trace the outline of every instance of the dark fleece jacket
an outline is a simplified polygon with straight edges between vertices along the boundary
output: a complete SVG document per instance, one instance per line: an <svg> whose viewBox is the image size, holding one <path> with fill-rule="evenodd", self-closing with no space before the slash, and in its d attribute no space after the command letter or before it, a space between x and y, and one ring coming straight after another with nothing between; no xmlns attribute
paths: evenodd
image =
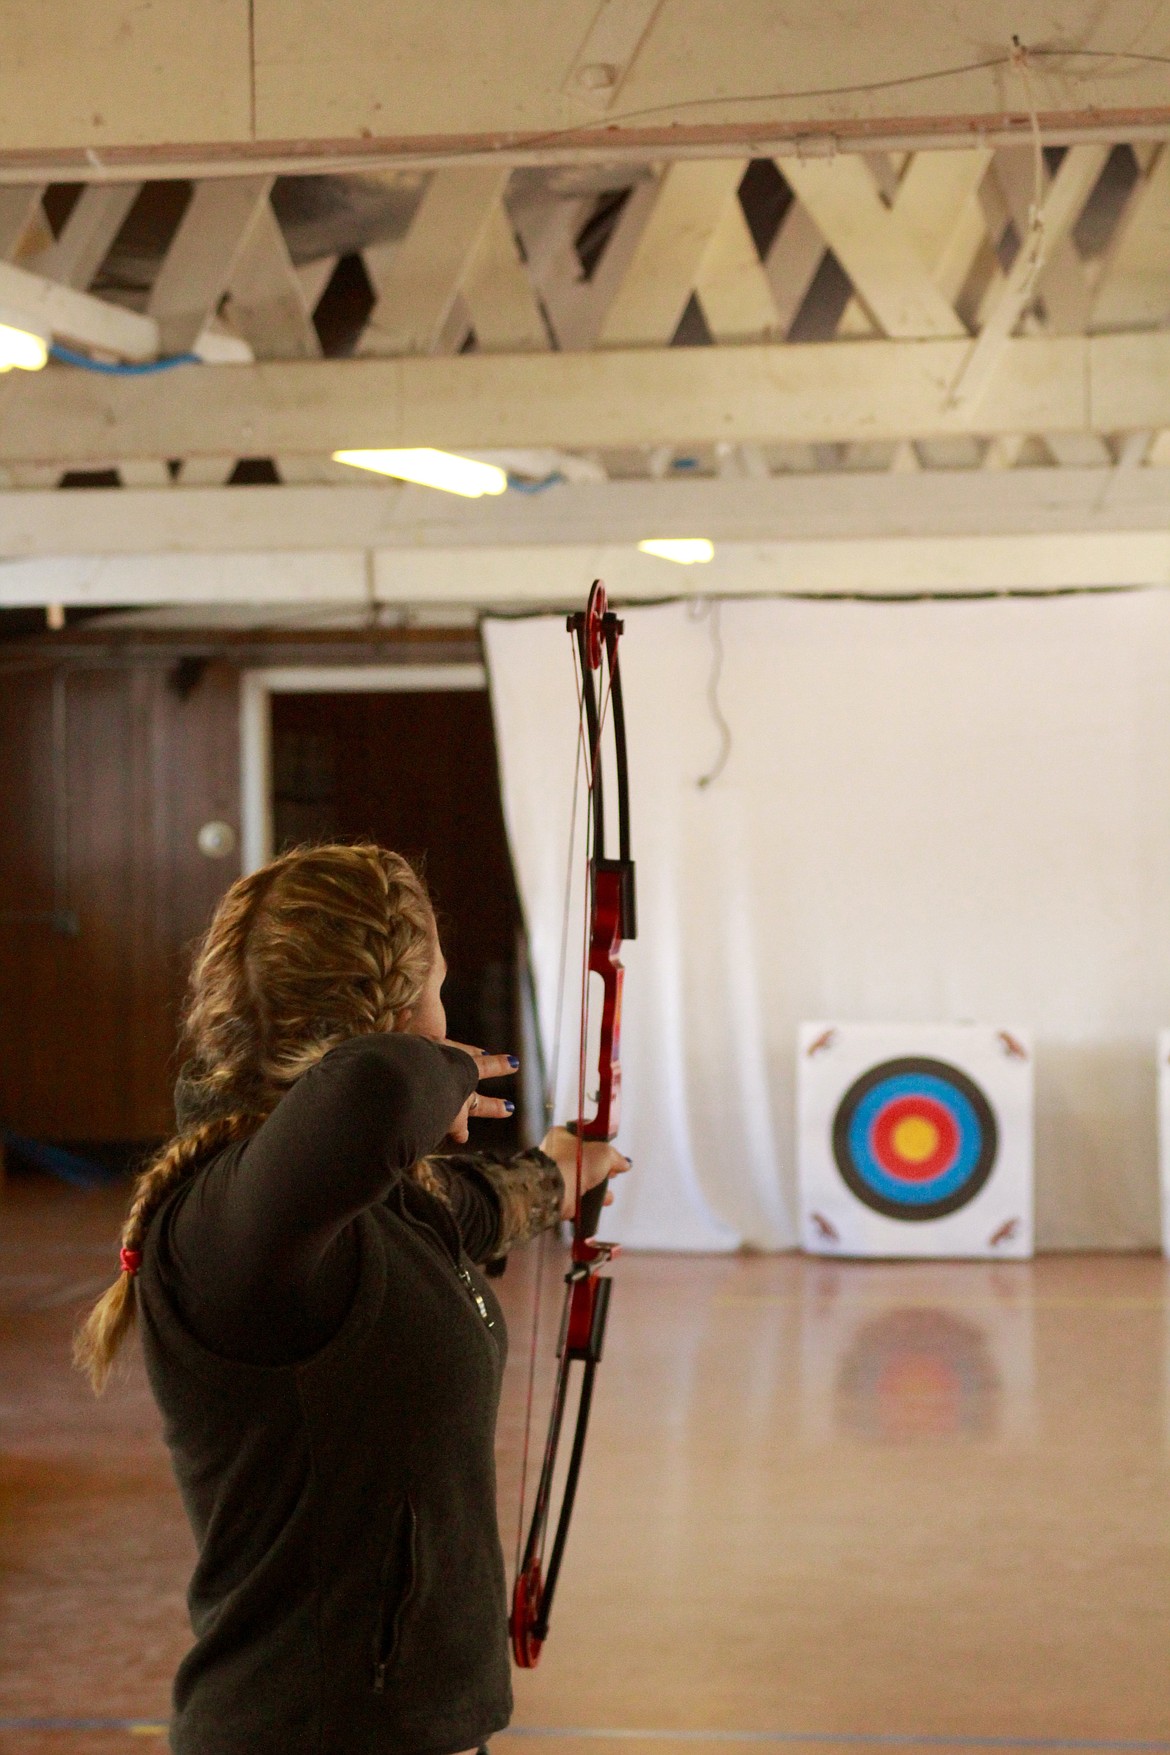
<svg viewBox="0 0 1170 1755"><path fill-rule="evenodd" d="M256 1134L215 1157L165 1202L148 1230L138 1288L146 1362L199 1555L188 1598L196 1641L176 1677L171 1747L184 1755L453 1755L506 1725L511 1709L504 1570L496 1522L493 1435L507 1338L499 1305L463 1245L475 1233L481 1260L494 1249L495 1196L470 1167L446 1204L402 1173L437 1145L476 1082L470 1057L416 1037L392 1034L347 1041L297 1082Z"/></svg>

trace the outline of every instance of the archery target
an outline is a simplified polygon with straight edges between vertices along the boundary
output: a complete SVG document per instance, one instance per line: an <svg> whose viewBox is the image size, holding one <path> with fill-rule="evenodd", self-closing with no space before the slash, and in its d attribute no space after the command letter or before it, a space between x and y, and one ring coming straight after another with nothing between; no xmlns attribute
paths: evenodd
<svg viewBox="0 0 1170 1755"><path fill-rule="evenodd" d="M802 1027L799 1066L799 1167L804 1247L819 1254L894 1256L1027 1256L1032 1248L1031 1047L1025 1031L962 1026L819 1025Z"/></svg>

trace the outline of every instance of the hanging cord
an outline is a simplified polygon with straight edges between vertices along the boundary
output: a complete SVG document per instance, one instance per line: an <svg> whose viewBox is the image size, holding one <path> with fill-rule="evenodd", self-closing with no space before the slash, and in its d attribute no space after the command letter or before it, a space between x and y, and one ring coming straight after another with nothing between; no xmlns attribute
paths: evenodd
<svg viewBox="0 0 1170 1755"><path fill-rule="evenodd" d="M733 740L731 728L722 710L719 693L724 659L724 651L721 628L721 604L717 599L689 605L689 614L694 621L704 617L708 620L712 652L707 691L707 701L712 718L719 732L720 748L713 766L696 780L697 789L705 790L720 776L730 757Z"/></svg>
<svg viewBox="0 0 1170 1755"><path fill-rule="evenodd" d="M1017 34L1011 40L1010 65L1022 80L1028 112L1033 150L1033 194L1029 209L1027 233L1021 247L1026 251L1027 268L1021 292L1022 299L1027 302L1046 260L1045 220L1044 216L1045 172L1042 138L1031 78L1029 51Z"/></svg>

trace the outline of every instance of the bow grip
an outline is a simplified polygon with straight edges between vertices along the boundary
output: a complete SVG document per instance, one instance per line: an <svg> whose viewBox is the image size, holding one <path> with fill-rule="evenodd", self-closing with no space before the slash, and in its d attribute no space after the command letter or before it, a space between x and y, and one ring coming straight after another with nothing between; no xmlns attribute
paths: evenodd
<svg viewBox="0 0 1170 1755"><path fill-rule="evenodd" d="M594 1116L578 1128L583 1141L613 1141L619 1129L621 1081L620 1058L621 1015L624 972L619 956L629 904L630 881L625 861L595 861L593 877L593 922L588 961L589 974L597 976L602 985L597 1104ZM596 1236L608 1186L608 1178L582 1196L575 1230L580 1239Z"/></svg>

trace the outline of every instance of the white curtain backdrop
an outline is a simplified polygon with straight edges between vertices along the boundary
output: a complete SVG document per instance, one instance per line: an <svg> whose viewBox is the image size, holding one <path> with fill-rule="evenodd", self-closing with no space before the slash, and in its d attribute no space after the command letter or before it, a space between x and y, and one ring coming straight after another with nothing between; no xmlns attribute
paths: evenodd
<svg viewBox="0 0 1170 1755"><path fill-rule="evenodd" d="M804 1019L1013 1022L1037 1031L1037 1219L1041 1248L1153 1246L1158 1238L1154 1031L1170 1017L1170 595L1141 593L1059 599L895 604L724 602L716 613L682 605L627 610L623 648L640 934L626 949L623 1147L635 1161L606 1230L629 1246L681 1250L790 1247L794 1242L794 1062L797 1024ZM562 616L487 623L485 637L508 829L529 931L545 1052L554 1040L577 719L571 651ZM557 1114L575 1113L575 969L580 970L580 889L575 894ZM725 652L718 695L734 741L722 775L699 788L721 745L708 697L717 637Z"/></svg>

